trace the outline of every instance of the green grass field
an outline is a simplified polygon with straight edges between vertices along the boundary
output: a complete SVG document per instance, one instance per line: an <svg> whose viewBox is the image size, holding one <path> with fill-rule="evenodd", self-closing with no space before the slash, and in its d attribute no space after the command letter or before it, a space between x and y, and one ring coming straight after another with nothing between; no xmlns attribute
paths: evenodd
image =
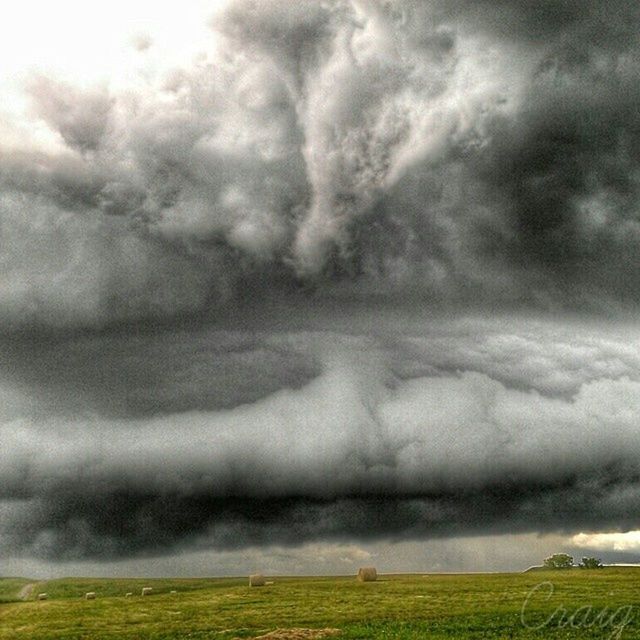
<svg viewBox="0 0 640 640"><path fill-rule="evenodd" d="M337 638L360 639L476 638L480 639L581 638L640 638L640 570L610 568L591 571L560 571L513 574L420 575L381 576L376 583L357 583L353 577L273 578L274 585L250 589L245 579L67 579L36 583L28 601L14 601L28 580L12 578L0 579L0 639L129 640L223 640L258 637L277 629L340 628ZM153 586L153 596L139 596L142 586ZM98 599L86 601L83 597L87 591L95 591ZM48 592L48 601L35 601L38 592ZM568 612L563 616L552 613L560 607ZM124 598L126 592L134 592L134 597ZM549 582L555 586L551 596Z"/></svg>

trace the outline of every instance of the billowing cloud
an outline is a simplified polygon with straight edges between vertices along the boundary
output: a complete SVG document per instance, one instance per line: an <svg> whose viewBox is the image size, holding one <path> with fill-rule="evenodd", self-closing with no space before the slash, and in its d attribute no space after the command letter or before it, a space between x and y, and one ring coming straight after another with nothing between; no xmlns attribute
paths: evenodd
<svg viewBox="0 0 640 640"><path fill-rule="evenodd" d="M568 531L601 526L625 529L636 525L639 500L637 422L640 417L640 370L630 357L625 367L610 355L637 348L638 338L621 340L614 331L597 341L592 329L573 325L571 346L562 344L553 323L535 325L546 358L516 322L509 333L498 323L491 332L464 320L410 339L317 333L265 332L249 341L243 333L208 331L82 339L73 347L63 340L67 360L56 370L55 360L64 353L55 345L42 363L23 364L22 374L6 378L0 473L3 549L51 558L114 557L164 552L180 547L230 549L263 544L297 544L303 541L435 537L497 531ZM469 329L479 338L477 350L460 350ZM512 360L535 363L514 380ZM229 385L235 370L245 386L233 391ZM36 390L28 401L20 391L26 384ZM449 363L443 361L444 341L452 346ZM294 389L294 381L307 369L307 382ZM127 391L116 381L121 372L130 383ZM83 404L67 393L82 389ZM410 372L398 365L421 363ZM94 358L105 347L102 364ZM146 396L156 391L157 405Z"/></svg>
<svg viewBox="0 0 640 640"><path fill-rule="evenodd" d="M601 2L303 0L232 0L221 5L208 22L212 45L188 62L166 65L153 38L140 35L129 54L145 62L119 82L81 83L34 73L0 125L0 350L0 551L56 559L124 557L212 547L229 550L260 545L351 544L352 539L422 538L497 532L622 530L638 527L639 488L640 340L633 326L640 288L638 44L636 3L613 0L605 12Z"/></svg>
<svg viewBox="0 0 640 640"><path fill-rule="evenodd" d="M1 217L3 228L21 227L10 246L30 263L26 267L10 257L3 266L5 323L94 325L143 317L166 317L220 307L244 294L247 279L263 297L298 286L365 297L376 291L378 295L572 308L636 305L637 199L637 40L634 3L617 1L604 17L600 2L565 3L431 2L245 2L226 3L209 22L217 45L190 65L142 73L127 85L82 87L52 78L34 77L25 89L33 106L4 125L0 149ZM100 283L86 281L87 294L74 301L75 279L65 277L77 265L79 270L106 272ZM119 239L129 235L132 285L108 272L122 257ZM137 284L166 269L166 261L174 265L153 289L162 302L156 304L136 292ZM67 239L71 250L54 246L42 257L37 238L54 233ZM99 224L105 264L97 266L94 251L83 246ZM176 293L175 286L187 280L194 283L188 300ZM51 310L60 297L67 300L64 320ZM111 298L131 298L130 308L108 304Z"/></svg>

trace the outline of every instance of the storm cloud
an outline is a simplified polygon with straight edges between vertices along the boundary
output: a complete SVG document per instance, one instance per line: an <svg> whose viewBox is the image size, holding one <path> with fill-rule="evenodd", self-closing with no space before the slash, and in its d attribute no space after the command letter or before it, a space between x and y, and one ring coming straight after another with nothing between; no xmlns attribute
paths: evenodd
<svg viewBox="0 0 640 640"><path fill-rule="evenodd" d="M138 336L85 337L50 348L43 363L24 364L23 353L12 354L23 368L6 379L0 465L3 549L53 558L114 557L164 552L176 548L233 548L261 544L299 544L304 541L435 537L503 531L569 531L593 527L632 528L638 508L637 421L640 415L640 364L636 355L640 336L622 324L603 339L601 330L575 325L561 332L551 323L513 323L512 328L467 321L435 324L418 335L399 335L393 325L376 337L319 332L265 332L247 340L245 333L206 329ZM475 351L464 345L469 335L475 336ZM121 374L129 383L127 390L115 378ZM514 362L520 362L518 379L512 374ZM534 334L541 343L527 343Z"/></svg>
<svg viewBox="0 0 640 640"><path fill-rule="evenodd" d="M211 48L186 64L132 75L126 83L83 86L34 72L24 86L25 108L0 124L0 351L0 552L52 559L115 558L196 549L429 537L510 532L628 529L639 525L640 335L635 328L639 287L640 65L637 3L584 1L270 1L232 0L211 13ZM139 34L134 55L153 56L155 40Z"/></svg>
<svg viewBox="0 0 640 640"><path fill-rule="evenodd" d="M167 317L224 306L244 296L248 280L262 297L297 286L367 295L423 296L432 300L598 309L605 305L636 306L638 274L634 257L637 247L638 50L635 3L563 2L526 3L266 2L237 1L220 8L209 22L218 47L189 66L138 78L128 87L75 87L63 81L36 76L24 87L33 107L22 116L50 133L28 136L25 121L10 123L0 151L1 215L6 235L2 303L5 326L102 325L135 318Z"/></svg>

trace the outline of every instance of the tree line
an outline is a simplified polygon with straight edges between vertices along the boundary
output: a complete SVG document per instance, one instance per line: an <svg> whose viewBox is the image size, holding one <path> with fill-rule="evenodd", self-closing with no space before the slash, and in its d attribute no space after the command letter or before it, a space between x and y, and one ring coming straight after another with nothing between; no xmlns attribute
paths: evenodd
<svg viewBox="0 0 640 640"><path fill-rule="evenodd" d="M574 557L565 553L556 553L544 559L543 564L544 568L553 569L569 569L574 567ZM603 566L601 559L593 557L583 557L581 561L577 566L583 569L593 569L602 568Z"/></svg>

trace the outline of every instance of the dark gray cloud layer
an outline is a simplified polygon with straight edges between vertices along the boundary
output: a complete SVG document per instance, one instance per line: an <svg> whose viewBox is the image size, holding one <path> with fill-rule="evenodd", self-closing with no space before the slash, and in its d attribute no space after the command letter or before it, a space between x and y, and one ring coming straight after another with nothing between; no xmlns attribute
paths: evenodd
<svg viewBox="0 0 640 640"><path fill-rule="evenodd" d="M415 321L413 331L393 317L378 322L379 337L319 332L259 332L207 330L85 338L52 346L41 362L3 376L0 469L0 548L2 552L58 559L114 558L196 548L238 549L253 545L287 545L317 540L398 539L476 534L636 527L639 502L637 425L640 414L640 337L630 326L599 327L575 322L559 328L555 322L452 320ZM352 313L352 327L370 322ZM118 375L132 382L127 393Z"/></svg>
<svg viewBox="0 0 640 640"><path fill-rule="evenodd" d="M14 127L38 132L0 138L0 320L2 359L0 381L0 551L58 559L107 558L162 553L175 549L298 543L316 539L407 538L489 532L638 527L639 498L640 341L632 325L559 319L526 323L514 315L478 321L471 309L503 308L638 311L640 147L638 5L634 2L559 1L269 1L233 0L210 20L218 51L125 89L76 87L52 78L34 77L26 88L32 109Z"/></svg>
<svg viewBox="0 0 640 640"><path fill-rule="evenodd" d="M53 501L29 502L22 506L25 514L12 519L11 526L3 530L3 552L64 561L90 558L98 560L160 555L181 550L205 549L232 550L253 546L296 545L320 539L331 542L427 539L484 534L497 534L539 531L566 533L597 527L616 530L637 528L640 484L625 477L618 483L588 478L581 482L559 486L504 485L496 489L415 498L387 496L342 498L325 501L293 496L286 499L215 499L208 495L141 495L132 492L92 494L75 490L63 501L59 493Z"/></svg>
<svg viewBox="0 0 640 640"><path fill-rule="evenodd" d="M638 8L634 2L446 2L248 2L237 0L216 14L210 24L219 40L219 53L166 73L162 81L141 83L127 91L78 88L53 79L35 78L26 89L34 102L32 115L59 137L57 145L6 141L0 149L0 214L6 237L1 321L4 327L89 325L218 309L249 294L267 297L299 285L322 291L425 297L441 301L459 300L574 307L637 306L638 215Z"/></svg>

